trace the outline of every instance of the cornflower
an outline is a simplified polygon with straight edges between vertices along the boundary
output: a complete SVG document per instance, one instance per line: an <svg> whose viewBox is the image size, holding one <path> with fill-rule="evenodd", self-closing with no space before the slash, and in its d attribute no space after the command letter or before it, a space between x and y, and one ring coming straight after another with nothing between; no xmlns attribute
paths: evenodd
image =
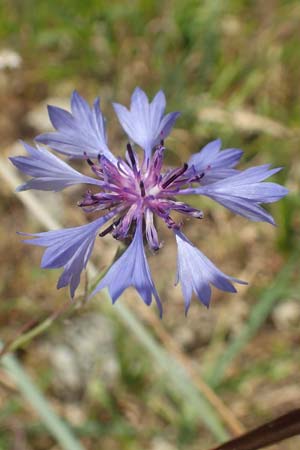
<svg viewBox="0 0 300 450"><path fill-rule="evenodd" d="M18 191L33 189L48 191L59 191L74 184L87 184L94 187L86 191L79 205L86 213L95 212L100 216L95 220L82 226L33 234L19 233L25 236L34 238L23 242L46 248L41 261L41 267L50 269L63 267L63 272L58 280L57 289L69 285L72 299L79 284L81 272L85 269L92 252L97 235L101 237L110 234L117 240L130 240L130 244L116 262L112 265L93 291L90 298L107 286L113 303L117 300L124 290L131 286L135 288L145 303L150 306L153 296L162 317L162 304L154 284L146 257L144 246L144 240L154 254L162 247L157 232L155 216L161 219L174 234L178 247L177 268L177 280L181 285L187 314L193 293L207 307L211 298L211 285L226 292L236 292L233 283L245 284L245 282L225 274L212 263L182 232L182 222L178 223L171 217L174 211L190 218L203 219L203 212L178 199L191 194L207 196L233 212L253 221L264 221L274 225L274 218L260 205L277 201L287 194L287 189L273 182L263 182L282 168L270 168L269 164L252 167L242 171L235 168L243 153L240 149L221 149L221 143L219 139L209 143L180 167L163 169L163 164L165 149L164 140L169 134L180 113L174 112L164 115L166 104L164 92L159 91L150 104L147 95L138 87L132 94L130 109L114 102L113 106L120 123L129 139L124 159L114 156L108 147L104 119L100 106L100 99L96 99L92 107L74 90L71 99L71 113L55 106L48 106L49 117L56 131L36 136L36 148L24 143L28 155L9 158L19 170L32 177L26 183L18 187ZM95 177L83 175L40 144L44 144L57 152L72 158L86 159ZM143 149L142 158L137 155L134 143Z"/></svg>

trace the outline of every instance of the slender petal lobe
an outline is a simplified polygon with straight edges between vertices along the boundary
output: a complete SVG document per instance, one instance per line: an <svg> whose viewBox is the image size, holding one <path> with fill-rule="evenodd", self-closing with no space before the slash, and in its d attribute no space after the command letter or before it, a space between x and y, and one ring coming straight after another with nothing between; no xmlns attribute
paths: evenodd
<svg viewBox="0 0 300 450"><path fill-rule="evenodd" d="M74 90L71 99L71 106L72 114L60 108L53 106L48 106L49 117L54 127L58 131L42 134L37 137L36 141L47 145L59 152L75 158L84 158L85 154L91 158L96 158L99 154L103 154L113 162L117 161L115 157L110 151L107 145L105 126L105 121L100 108L100 101L97 97L92 108L90 108L87 102Z"/></svg>
<svg viewBox="0 0 300 450"><path fill-rule="evenodd" d="M64 270L58 281L57 288L59 288L70 285L70 289L71 297L73 298L80 281L80 275L82 271L86 266L91 254L96 236L99 228L108 220L114 216L117 212L113 211L106 215L88 224L82 226L33 234L19 233L24 236L32 237L35 239L23 241L28 244L46 247L41 263L41 267L51 269L64 267Z"/></svg>
<svg viewBox="0 0 300 450"><path fill-rule="evenodd" d="M189 308L193 292L204 305L208 307L211 299L211 285L212 285L221 290L234 293L237 292L231 282L236 282L242 284L248 284L244 282L229 276L220 271L207 257L190 242L182 232L176 231L176 238L178 249L177 272L177 283L180 282L185 302L185 312L187 313Z"/></svg>
<svg viewBox="0 0 300 450"><path fill-rule="evenodd" d="M263 165L247 169L227 178L208 185L187 189L179 192L182 194L201 194L209 197L236 213L254 221L265 221L274 224L274 220L271 215L264 210L260 205L262 203L270 203L278 200L287 195L288 190L282 186L276 183L262 181L281 170L281 168L270 169L270 165Z"/></svg>
<svg viewBox="0 0 300 450"><path fill-rule="evenodd" d="M131 286L135 288L146 304L150 306L152 299L152 295L154 296L161 316L162 314L162 306L159 297L152 280L150 270L146 258L143 243L142 227L140 222L137 226L134 238L127 250L123 254L111 267L92 293L91 297L107 286L113 302L114 303L126 288Z"/></svg>
<svg viewBox="0 0 300 450"><path fill-rule="evenodd" d="M201 185L209 184L236 174L238 171L234 168L239 161L244 151L237 149L226 149L221 151L221 140L218 139L209 143L199 152L193 155L188 162L189 168L190 168L189 173L193 170L197 180L197 176Z"/></svg>
<svg viewBox="0 0 300 450"><path fill-rule="evenodd" d="M146 158L150 158L153 148L162 140L168 136L179 114L178 112L170 113L164 116L166 101L163 91L158 92L151 103L149 103L148 97L140 88L136 88L132 95L130 110L123 106L117 103L113 104L116 113L123 128L131 140L143 148L145 152Z"/></svg>
<svg viewBox="0 0 300 450"><path fill-rule="evenodd" d="M17 191L22 191L30 189L33 189L49 191L59 191L69 186L77 184L92 184L100 186L101 185L100 180L83 175L75 170L70 166L50 152L46 149L41 147L34 148L24 142L23 144L29 155L30 156L19 156L9 158L12 162L19 170L32 177L33 178L17 188Z"/></svg>

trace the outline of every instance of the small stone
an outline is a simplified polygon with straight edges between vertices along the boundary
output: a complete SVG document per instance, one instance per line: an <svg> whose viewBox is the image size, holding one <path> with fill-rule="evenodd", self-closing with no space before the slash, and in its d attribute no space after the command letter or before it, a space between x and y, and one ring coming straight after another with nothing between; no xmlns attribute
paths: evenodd
<svg viewBox="0 0 300 450"><path fill-rule="evenodd" d="M272 318L276 327L281 330L287 330L300 324L300 304L298 301L290 300L289 301L285 301L279 304L273 311Z"/></svg>
<svg viewBox="0 0 300 450"><path fill-rule="evenodd" d="M21 66L22 62L22 58L21 57L18 53L11 49L2 49L0 52L0 71L6 69L17 69Z"/></svg>
<svg viewBox="0 0 300 450"><path fill-rule="evenodd" d="M153 439L151 447L150 446L151 450L175 450L175 447L163 439L158 437Z"/></svg>
<svg viewBox="0 0 300 450"><path fill-rule="evenodd" d="M95 381L97 383L102 383L107 387L111 387L115 384L119 377L120 369L116 353L114 342L113 326L109 319L96 312L88 312L72 320L68 325L64 324L64 328L51 342L47 344L47 354L53 369L53 388L58 396L70 402L79 400L86 391L88 386L93 386Z"/></svg>

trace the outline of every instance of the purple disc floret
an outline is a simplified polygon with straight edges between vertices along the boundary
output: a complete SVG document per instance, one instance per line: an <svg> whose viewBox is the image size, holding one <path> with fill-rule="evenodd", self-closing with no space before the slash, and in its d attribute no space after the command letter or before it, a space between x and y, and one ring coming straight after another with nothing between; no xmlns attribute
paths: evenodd
<svg viewBox="0 0 300 450"><path fill-rule="evenodd" d="M48 106L50 120L57 131L37 136L36 141L70 157L84 159L89 164L92 176L83 175L42 145L33 146L23 143L28 156L19 156L10 158L13 164L31 178L16 190L21 191L31 189L58 191L76 184L90 184L78 205L87 213L93 212L100 217L84 226L33 234L19 233L33 238L25 243L46 247L41 264L43 268L63 268L57 287L69 286L72 299L79 284L81 272L85 269L98 235L102 237L110 233L117 240L130 242L128 247L119 258L109 269L93 291L91 297L106 286L114 303L127 287L134 287L145 303L150 306L153 296L162 316L162 304L154 284L146 257L144 242L148 245L150 252L155 253L162 247L157 230L157 217L174 233L178 249L177 270L177 280L181 285L187 314L193 293L204 305L209 306L212 286L226 292L236 292L233 283L246 283L222 272L199 250L188 239L182 232L183 221L177 222L173 213L179 213L184 217L203 219L203 212L183 201L190 194L207 196L235 213L254 221L264 221L274 224L274 218L262 207L262 203L276 202L287 194L287 189L276 183L263 181L282 169L264 165L241 170L236 169L243 152L234 148L221 150L221 143L219 139L209 143L180 167L164 169L163 164L165 151L164 140L169 134L178 116L178 112L165 114L166 100L163 92L159 91L150 104L146 95L140 88L136 88L131 98L130 110L118 103L113 105L119 120L129 139L124 159L116 157L108 147L104 119L100 106L100 100L96 99L92 108L76 91L71 98L71 113L55 106ZM140 157L136 151L134 143L143 149Z"/></svg>

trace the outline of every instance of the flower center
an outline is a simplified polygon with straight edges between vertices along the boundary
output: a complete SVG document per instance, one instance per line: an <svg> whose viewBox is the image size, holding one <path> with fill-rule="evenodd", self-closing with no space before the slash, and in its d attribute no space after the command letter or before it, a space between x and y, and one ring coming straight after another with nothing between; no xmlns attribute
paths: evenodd
<svg viewBox="0 0 300 450"><path fill-rule="evenodd" d="M86 192L83 201L78 204L87 212L106 210L115 210L115 221L100 233L101 238L110 232L116 239L125 239L128 235L132 226L137 222L143 221L145 225L145 234L151 249L156 250L160 247L154 221L154 215L160 217L170 229L179 229L181 225L176 223L169 214L174 211L197 218L203 218L202 212L186 204L176 200L176 195L182 186L189 183L191 176L186 163L181 167L162 172L164 149L163 142L156 149L151 159L146 160L140 165L137 157L130 144L128 144L125 160L119 158L116 165L102 155L98 156L99 164L94 164L90 159L86 160L99 179L99 186L103 190L95 194L90 191Z"/></svg>

